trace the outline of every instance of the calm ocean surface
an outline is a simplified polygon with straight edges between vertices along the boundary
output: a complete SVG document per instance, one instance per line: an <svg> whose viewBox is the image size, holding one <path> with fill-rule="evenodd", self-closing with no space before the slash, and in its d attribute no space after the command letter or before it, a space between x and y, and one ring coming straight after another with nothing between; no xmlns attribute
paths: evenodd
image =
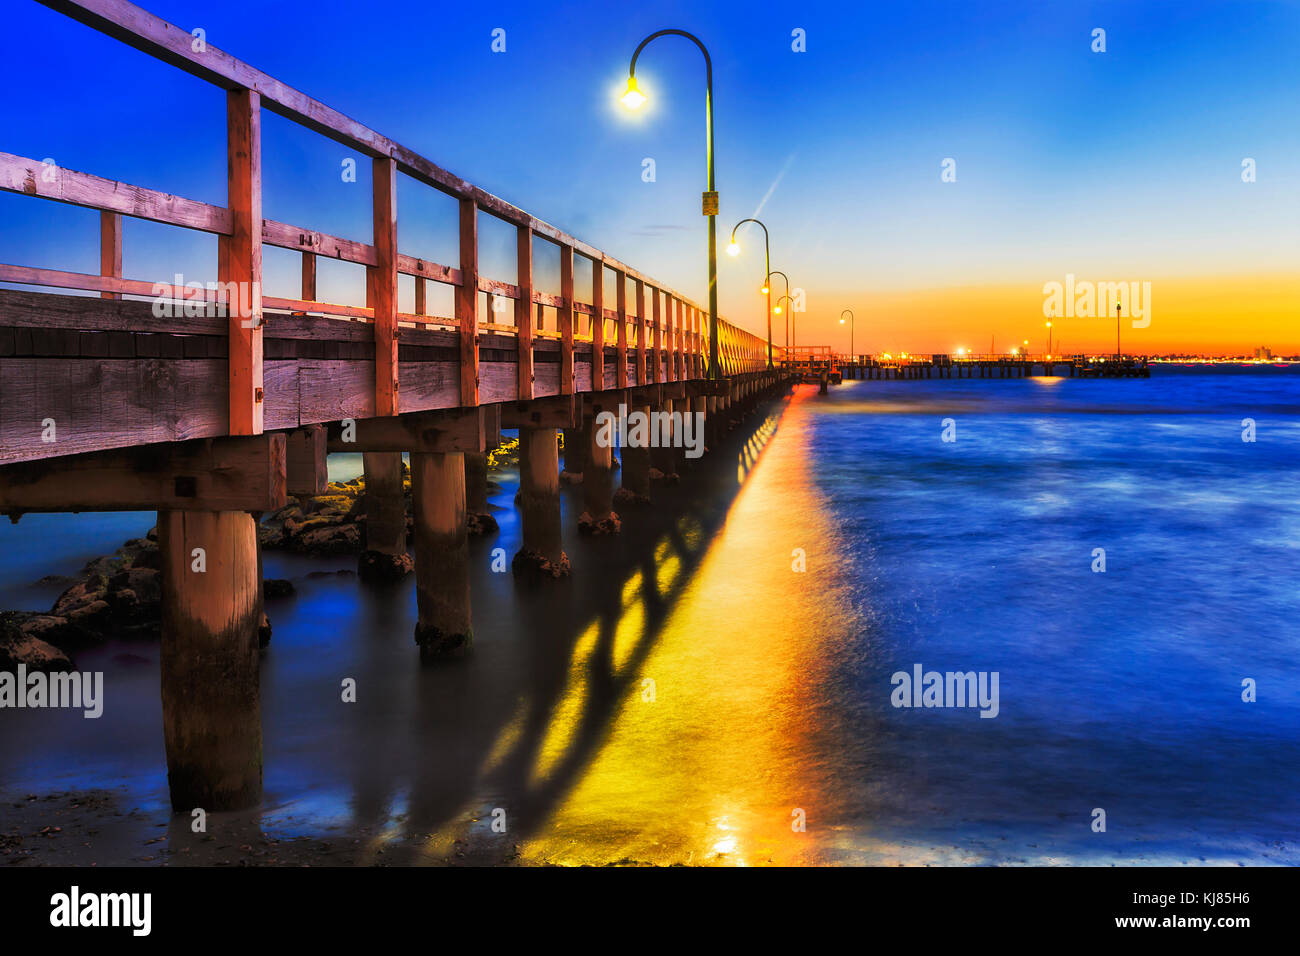
<svg viewBox="0 0 1300 956"><path fill-rule="evenodd" d="M254 820L269 834L361 839L363 861L440 861L776 863L1297 863L1300 846L1300 369L1157 369L1150 381L964 380L847 383L823 397L808 387L749 422L675 487L654 489L666 511L625 514L624 535L603 541L577 537L578 492L565 491L566 547L575 567L573 580L536 592L490 571L492 548L518 549L514 472L497 474L498 534L472 542L476 653L460 665L420 669L415 648L413 581L382 592L358 586L352 558L314 559L267 552L265 575L293 579L296 595L267 603L275 633L262 672L266 803ZM118 643L77 656L80 669L106 671L105 716L95 722L64 712L0 711L0 795L106 788L139 813L119 823L126 846L153 837L168 819L156 645ZM0 608L48 609L62 585L35 583L43 575L66 574L151 527L153 515L33 515L0 528ZM924 670L999 672L999 715L986 720L973 708L894 708L891 674ZM357 679L358 703L340 703L340 680ZM493 809L505 809L508 832L492 832ZM1256 421L1257 442L1242 442L1242 419ZM1256 681L1258 701L1241 701L1244 678ZM944 418L955 421L956 442L940 441ZM1093 809L1106 811L1106 832L1092 832ZM1105 549L1106 573L1092 572L1095 548ZM806 833L791 830L796 809L806 816ZM340 458L334 478L359 467ZM801 548L807 570L791 570Z"/></svg>

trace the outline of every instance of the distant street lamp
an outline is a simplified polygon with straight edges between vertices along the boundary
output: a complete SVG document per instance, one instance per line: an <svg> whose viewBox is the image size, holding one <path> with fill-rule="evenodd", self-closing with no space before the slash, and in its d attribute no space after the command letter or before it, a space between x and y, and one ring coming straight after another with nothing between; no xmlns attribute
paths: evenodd
<svg viewBox="0 0 1300 956"><path fill-rule="evenodd" d="M780 301L789 301L791 306L790 312L787 318L787 329L792 332L788 339L787 349L791 352L796 348L793 325L792 324L794 320L793 299L787 294L780 297L774 310L778 315L782 312Z"/></svg>
<svg viewBox="0 0 1300 956"><path fill-rule="evenodd" d="M650 34L636 47L630 62L628 88L621 100L629 109L638 109L647 99L638 89L635 77L635 70L638 57L647 44L659 37L669 35L682 36L694 42L704 56L706 67L706 124L707 190L703 195L703 213L708 220L709 320L709 337L710 349L708 377L713 380L720 377L718 333L716 237L716 216L718 212L718 196L715 183L713 99L711 58L704 44L691 33L676 29L666 29Z"/></svg>
<svg viewBox="0 0 1300 956"><path fill-rule="evenodd" d="M843 317L846 313L849 317L850 325L851 340L850 357L851 361L856 361L856 357L854 353L854 332L855 318L852 310L847 309L842 312L840 319L840 324L846 323Z"/></svg>
<svg viewBox="0 0 1300 956"><path fill-rule="evenodd" d="M784 273L780 271L769 271L765 285L770 291L771 279L772 276L779 276L783 279L785 286L785 292L788 297L790 290L788 276ZM787 314L786 327L785 346L787 350L790 348L790 326L789 317ZM778 307L773 310L777 314L781 314L781 309Z"/></svg>
<svg viewBox="0 0 1300 956"><path fill-rule="evenodd" d="M1046 357L1050 358L1052 353L1051 342L1051 333L1052 323L1049 321L1046 322L1046 327L1048 331L1048 341Z"/></svg>
<svg viewBox="0 0 1300 956"><path fill-rule="evenodd" d="M765 239L765 279L761 291L767 300L767 312L768 368L772 369L772 308L769 283L771 274L769 236L767 226L756 218L748 218L740 221L733 228L730 242L727 248L728 254L735 256L739 254L740 248L736 240L736 231L744 224L750 222L756 223L763 228Z"/></svg>

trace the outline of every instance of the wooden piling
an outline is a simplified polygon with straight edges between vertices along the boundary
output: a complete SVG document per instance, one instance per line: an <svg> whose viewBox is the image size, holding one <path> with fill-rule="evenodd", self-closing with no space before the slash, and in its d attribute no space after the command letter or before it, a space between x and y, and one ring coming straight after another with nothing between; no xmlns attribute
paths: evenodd
<svg viewBox="0 0 1300 956"><path fill-rule="evenodd" d="M569 561L562 548L558 464L558 445L555 428L519 428L520 503L523 545L513 560L512 569L517 576L535 578L556 578L567 576L570 571Z"/></svg>
<svg viewBox="0 0 1300 956"><path fill-rule="evenodd" d="M587 451L583 482L583 495L584 509L577 522L581 533L597 535L617 533L621 528L620 518L613 510L613 446L616 439L615 429L598 427L596 416L604 411L615 411L600 404L590 404L584 427L587 439Z"/></svg>
<svg viewBox="0 0 1300 956"><path fill-rule="evenodd" d="M363 506L365 519L362 525L363 550L358 560L358 573L364 581L382 581L399 579L412 570L412 563L406 549L407 538L402 456L400 452L364 452L363 461L365 488Z"/></svg>
<svg viewBox="0 0 1300 956"><path fill-rule="evenodd" d="M621 487L616 494L616 500L620 503L646 504L650 499L650 450L648 445L636 445L629 444L621 447ZM628 409L629 420L634 415L642 415L648 423L651 409L649 405L637 405ZM649 437L647 432L646 438L647 442Z"/></svg>
<svg viewBox="0 0 1300 956"><path fill-rule="evenodd" d="M259 687L259 592L256 525L248 512L164 511L158 513L159 548L162 566L161 681L165 746L171 804L177 812L240 810L258 805L262 790L262 748Z"/></svg>
<svg viewBox="0 0 1300 956"><path fill-rule="evenodd" d="M422 660L431 661L464 656L472 645L472 637L466 504L466 469L464 453L413 453L411 457L411 476L417 606L418 614L415 635Z"/></svg>

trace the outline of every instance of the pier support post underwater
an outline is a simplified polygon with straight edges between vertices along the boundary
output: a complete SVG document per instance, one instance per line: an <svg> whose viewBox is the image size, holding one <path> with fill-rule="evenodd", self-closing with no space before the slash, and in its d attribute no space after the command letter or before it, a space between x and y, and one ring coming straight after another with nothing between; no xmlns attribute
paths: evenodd
<svg viewBox="0 0 1300 956"><path fill-rule="evenodd" d="M363 464L365 488L364 497L363 550L358 559L358 574L364 582L385 582L401 579L414 567L406 549L407 532L402 453L395 451L363 452Z"/></svg>
<svg viewBox="0 0 1300 956"><path fill-rule="evenodd" d="M158 532L162 570L161 683L165 746L171 804L177 812L242 810L258 805L262 795L262 745L259 680L260 586L255 522L249 512L159 511Z"/></svg>
<svg viewBox="0 0 1300 956"><path fill-rule="evenodd" d="M513 560L512 569L516 576L534 579L566 577L570 571L569 561L562 548L557 436L555 428L519 427L520 503L523 545Z"/></svg>
<svg viewBox="0 0 1300 956"><path fill-rule="evenodd" d="M418 614L415 635L422 660L431 661L464 656L472 645L468 534L466 510L466 469L464 453L414 453L411 457L411 477L417 607Z"/></svg>

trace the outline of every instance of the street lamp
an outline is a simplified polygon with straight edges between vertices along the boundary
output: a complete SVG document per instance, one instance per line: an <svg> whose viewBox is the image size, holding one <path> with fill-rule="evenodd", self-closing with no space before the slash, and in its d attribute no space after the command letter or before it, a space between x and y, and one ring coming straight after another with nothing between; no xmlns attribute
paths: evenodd
<svg viewBox="0 0 1300 956"><path fill-rule="evenodd" d="M1050 358L1052 353L1051 344L1051 333L1052 323L1047 320L1046 325L1048 332L1047 358Z"/></svg>
<svg viewBox="0 0 1300 956"><path fill-rule="evenodd" d="M769 282L771 273L770 266L770 247L768 230L765 224L754 217L740 220L733 228L730 242L727 248L728 253L734 256L739 254L740 248L736 240L736 232L744 223L754 222L763 228L765 240L765 280L761 291L767 298L767 310L768 368L772 369L772 312Z"/></svg>
<svg viewBox="0 0 1300 956"><path fill-rule="evenodd" d="M635 70L638 57L647 44L659 37L669 35L682 36L694 42L703 54L706 66L706 138L707 190L703 195L703 214L708 218L709 316L709 333L710 355L708 377L712 379L720 378L718 333L716 235L716 216L718 212L718 196L715 183L712 66L708 51L700 39L688 32L676 29L668 29L655 32L644 38L636 48L630 60L628 87L621 100L629 109L638 109L647 99L638 89L635 77Z"/></svg>
<svg viewBox="0 0 1300 956"><path fill-rule="evenodd" d="M787 318L787 328L788 332L792 331L791 324L794 318L793 300L787 293L778 299L774 311L778 314L782 312L780 303L783 301L789 301L791 306L790 312ZM787 345L788 357L792 359L792 354L795 347L795 341L793 335L788 334L787 339Z"/></svg>
<svg viewBox="0 0 1300 956"><path fill-rule="evenodd" d="M852 310L846 309L841 313L840 324L844 324L845 321L843 317L846 313L850 319L851 342L850 355L851 361L856 361L856 357L854 353L854 332L855 318Z"/></svg>
<svg viewBox="0 0 1300 956"><path fill-rule="evenodd" d="M778 271L769 271L765 282L765 286L770 292L771 276L781 276L785 285L785 292L788 297L790 289L788 278L785 273ZM790 345L790 327L789 318L787 315L786 324L785 346L788 351ZM778 307L773 310L778 316L782 310Z"/></svg>

